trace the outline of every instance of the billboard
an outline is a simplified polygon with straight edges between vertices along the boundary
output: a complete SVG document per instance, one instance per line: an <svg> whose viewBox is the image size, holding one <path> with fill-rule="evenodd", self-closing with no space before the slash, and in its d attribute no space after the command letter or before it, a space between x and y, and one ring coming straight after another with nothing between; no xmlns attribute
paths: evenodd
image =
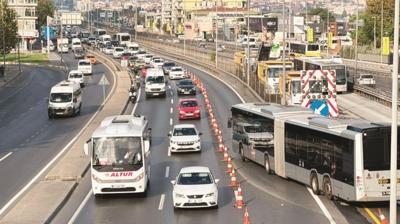
<svg viewBox="0 0 400 224"><path fill-rule="evenodd" d="M249 20L249 25L250 31L257 33L259 33L263 31L263 27L264 28L268 31L274 33L277 31L278 27L278 18L274 18L258 17L250 17Z"/></svg>

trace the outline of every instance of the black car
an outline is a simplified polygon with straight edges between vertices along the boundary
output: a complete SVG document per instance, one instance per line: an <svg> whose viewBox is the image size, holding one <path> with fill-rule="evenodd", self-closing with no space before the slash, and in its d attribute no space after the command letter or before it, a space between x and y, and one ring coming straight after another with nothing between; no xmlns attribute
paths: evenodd
<svg viewBox="0 0 400 224"><path fill-rule="evenodd" d="M181 95L196 95L196 88L192 80L188 79L182 79L184 80L180 80L177 85L177 92L178 96Z"/></svg>
<svg viewBox="0 0 400 224"><path fill-rule="evenodd" d="M164 62L164 63L162 67L165 75L169 75L169 70L170 72L171 68L176 66L177 65L173 62Z"/></svg>
<svg viewBox="0 0 400 224"><path fill-rule="evenodd" d="M83 49L79 48L74 50L74 55L75 59L84 59L85 55L85 53Z"/></svg>

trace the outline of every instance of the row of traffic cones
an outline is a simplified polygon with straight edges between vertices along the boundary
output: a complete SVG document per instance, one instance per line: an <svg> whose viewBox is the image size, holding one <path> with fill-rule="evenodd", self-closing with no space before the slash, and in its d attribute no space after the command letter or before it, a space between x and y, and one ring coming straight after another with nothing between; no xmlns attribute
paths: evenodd
<svg viewBox="0 0 400 224"><path fill-rule="evenodd" d="M244 224L248 224L250 223L248 210L244 202L243 196L243 192L237 179L236 173L236 169L234 167L232 163L232 159L228 152L228 147L224 143L223 137L222 135L222 131L219 127L213 108L206 89L204 85L199 78L192 73L188 72L189 77L191 78L202 94L204 98L205 106L207 110L209 117L210 126L215 137L217 144L217 152L223 153L223 157L222 162L227 163L227 168L226 172L230 177L230 186L233 188L235 196L235 207L239 209L245 207L244 214Z"/></svg>

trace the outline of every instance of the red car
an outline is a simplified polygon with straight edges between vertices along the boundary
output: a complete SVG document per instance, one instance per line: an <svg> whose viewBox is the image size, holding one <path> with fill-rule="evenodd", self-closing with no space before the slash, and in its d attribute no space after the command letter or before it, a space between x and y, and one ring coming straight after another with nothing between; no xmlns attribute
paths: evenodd
<svg viewBox="0 0 400 224"><path fill-rule="evenodd" d="M147 69L149 68L153 68L153 66L151 65L146 65L142 67L141 72L141 76L142 78L146 78L147 73Z"/></svg>
<svg viewBox="0 0 400 224"><path fill-rule="evenodd" d="M201 118L200 113L200 106L197 99L193 98L189 98L185 99L180 99L178 108L179 112L179 120L188 119L199 119Z"/></svg>

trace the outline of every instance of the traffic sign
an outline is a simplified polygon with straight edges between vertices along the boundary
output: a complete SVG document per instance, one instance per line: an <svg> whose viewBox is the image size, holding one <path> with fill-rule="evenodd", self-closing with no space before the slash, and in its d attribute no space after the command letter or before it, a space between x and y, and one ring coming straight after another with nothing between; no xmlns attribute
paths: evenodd
<svg viewBox="0 0 400 224"><path fill-rule="evenodd" d="M315 100L311 103L310 107L314 112L323 116L329 116L329 108L326 102L327 101L321 100Z"/></svg>
<svg viewBox="0 0 400 224"><path fill-rule="evenodd" d="M99 82L99 85L110 85L110 83L106 77L107 76L103 75Z"/></svg>

